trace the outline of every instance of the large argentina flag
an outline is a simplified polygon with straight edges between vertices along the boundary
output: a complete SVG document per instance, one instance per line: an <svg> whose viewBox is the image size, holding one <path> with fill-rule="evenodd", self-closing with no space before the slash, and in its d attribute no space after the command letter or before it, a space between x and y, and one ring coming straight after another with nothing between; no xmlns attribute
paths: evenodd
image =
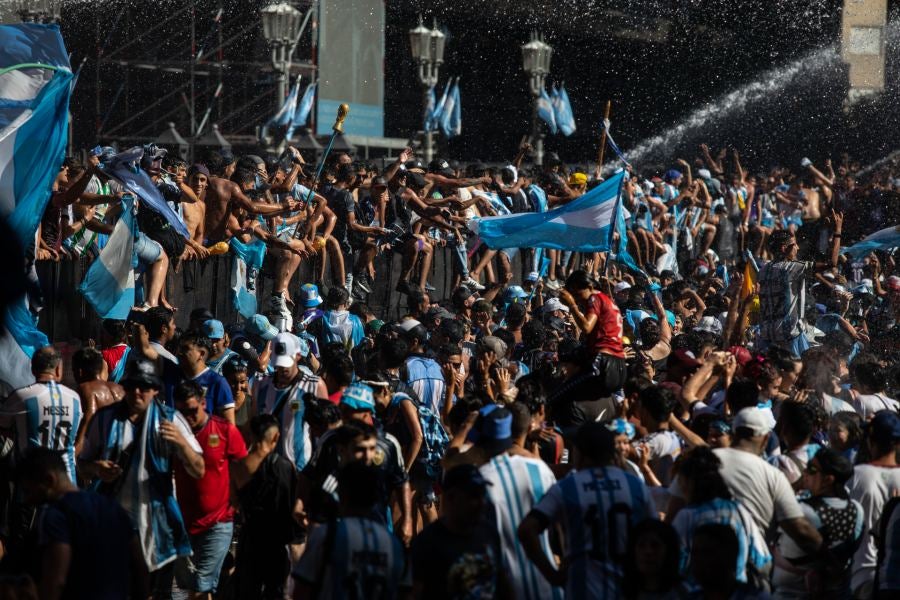
<svg viewBox="0 0 900 600"><path fill-rule="evenodd" d="M123 199L123 211L107 243L93 262L85 276L79 289L101 318L108 319L126 320L131 309L135 302L135 285L134 268L137 264L133 250L136 227L134 212L135 198L127 194Z"/></svg>
<svg viewBox="0 0 900 600"><path fill-rule="evenodd" d="M625 172L621 171L580 197L562 206L544 213L529 213L472 219L468 227L476 233L487 246L493 249L530 247L585 252L606 252L612 249L614 231L620 231L619 253L623 252L624 246L620 241L625 240L624 216L619 199Z"/></svg>
<svg viewBox="0 0 900 600"><path fill-rule="evenodd" d="M847 254L855 259L862 257L876 250L883 250L900 247L900 225L896 225L880 230L870 235L848 248L843 249L843 253Z"/></svg>
<svg viewBox="0 0 900 600"><path fill-rule="evenodd" d="M0 26L0 218L5 219L24 248L32 247L37 228L51 195L52 185L65 156L65 148L68 132L68 106L73 76L58 25L18 24ZM35 319L24 298L4 313L0 332L0 378L5 386L18 387L31 383L30 358L36 349L48 343L46 336L37 330Z"/></svg>

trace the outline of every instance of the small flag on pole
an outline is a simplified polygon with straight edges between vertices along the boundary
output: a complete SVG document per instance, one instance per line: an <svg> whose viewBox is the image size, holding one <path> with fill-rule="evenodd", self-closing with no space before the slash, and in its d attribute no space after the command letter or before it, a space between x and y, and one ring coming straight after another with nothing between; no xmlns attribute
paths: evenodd
<svg viewBox="0 0 900 600"><path fill-rule="evenodd" d="M443 108L443 112L441 120L441 129L448 138L455 137L461 133L461 113L459 83L458 77L448 96L448 98Z"/></svg>
<svg viewBox="0 0 900 600"><path fill-rule="evenodd" d="M564 86L559 89L553 88L552 103L556 124L561 133L565 136L570 136L576 129L574 118L568 96Z"/></svg>
<svg viewBox="0 0 900 600"><path fill-rule="evenodd" d="M304 126L309 118L315 98L317 82L311 82L306 88L301 98L297 103L287 131L286 139L291 140L296 129Z"/></svg>
<svg viewBox="0 0 900 600"><path fill-rule="evenodd" d="M538 100L537 116L545 122L554 135L557 131L557 126L552 103L550 98L545 89L542 89Z"/></svg>

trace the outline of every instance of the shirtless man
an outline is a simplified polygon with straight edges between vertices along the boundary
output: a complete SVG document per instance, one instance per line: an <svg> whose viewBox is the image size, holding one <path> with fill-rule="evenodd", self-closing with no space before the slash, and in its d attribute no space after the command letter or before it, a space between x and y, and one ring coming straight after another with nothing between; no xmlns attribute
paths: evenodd
<svg viewBox="0 0 900 600"><path fill-rule="evenodd" d="M234 207L241 208L252 214L260 214L266 216L272 216L284 212L286 208L290 211L297 210L298 203L290 197L284 204L268 204L264 202L254 201L245 195L238 184L229 180L225 174L227 169L234 171L232 164L227 166L219 153L211 153L206 159L206 165L211 174L206 192L206 210L204 231L208 245L227 239L226 230L229 214Z"/></svg>
<svg viewBox="0 0 900 600"><path fill-rule="evenodd" d="M830 201L831 190L824 187L826 198L822 197L818 188L815 187L815 177L811 172L802 176L797 183L797 187L792 186L788 193L775 193L778 200L792 205L800 209L802 222L796 233L796 241L800 248L798 256L805 259L810 257L816 252L820 233L820 222L824 205Z"/></svg>
<svg viewBox="0 0 900 600"><path fill-rule="evenodd" d="M198 244L203 245L204 241L204 234L206 207L206 195L209 179L209 171L203 164L194 164L188 172L188 184L198 199L198 202L182 204L183 216L190 238Z"/></svg>
<svg viewBox="0 0 900 600"><path fill-rule="evenodd" d="M107 381L108 369L101 353L93 347L86 347L77 351L72 358L72 366L74 378L78 385L77 390L80 397L83 417L76 435L76 452L80 451L84 434L93 415L98 410L120 400L124 397L124 389L119 384Z"/></svg>

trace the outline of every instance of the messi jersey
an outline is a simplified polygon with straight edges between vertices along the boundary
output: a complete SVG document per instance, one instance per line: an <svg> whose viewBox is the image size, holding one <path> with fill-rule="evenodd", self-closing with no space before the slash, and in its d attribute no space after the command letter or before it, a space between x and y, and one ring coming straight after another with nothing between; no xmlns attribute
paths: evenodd
<svg viewBox="0 0 900 600"><path fill-rule="evenodd" d="M53 381L35 383L17 390L11 394L3 405L0 414L0 427L11 432L19 453L24 453L28 448L42 447L62 452L71 481L75 483L75 439L82 417L80 398L76 392Z"/></svg>
<svg viewBox="0 0 900 600"><path fill-rule="evenodd" d="M277 452L292 462L297 470L301 470L309 461L312 451L308 425L304 421L305 409L304 394L308 392L315 395L319 378L300 371L295 382L285 388L278 388L274 382L274 376L265 376L254 382L252 393L258 412L272 414L279 420L281 434L278 445Z"/></svg>
<svg viewBox="0 0 900 600"><path fill-rule="evenodd" d="M569 566L565 597L575 599L615 599L621 596L620 584L622 575L621 562L625 557L629 531L633 525L645 519L656 517L648 490L638 478L616 467L599 467L573 472L551 487L534 509L550 522L564 526L567 546L565 550L566 561Z"/></svg>
<svg viewBox="0 0 900 600"><path fill-rule="evenodd" d="M404 549L398 538L391 534L384 525L369 519L357 517L346 517L315 528L310 536L306 550L293 572L293 576L319 589L316 598L335 600L354 600L359 599L388 600L400 597L400 589L411 587L411 574L406 564Z"/></svg>

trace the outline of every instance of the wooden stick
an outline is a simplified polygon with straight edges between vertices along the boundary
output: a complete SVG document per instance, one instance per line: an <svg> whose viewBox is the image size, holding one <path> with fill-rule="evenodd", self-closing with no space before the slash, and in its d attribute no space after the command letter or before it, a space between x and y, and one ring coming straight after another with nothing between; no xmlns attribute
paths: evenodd
<svg viewBox="0 0 900 600"><path fill-rule="evenodd" d="M602 132L597 162L600 169L602 170L603 164L603 160L607 137L607 132L605 123L609 120L611 109L611 101L608 100L605 107L604 116L604 127Z"/></svg>

